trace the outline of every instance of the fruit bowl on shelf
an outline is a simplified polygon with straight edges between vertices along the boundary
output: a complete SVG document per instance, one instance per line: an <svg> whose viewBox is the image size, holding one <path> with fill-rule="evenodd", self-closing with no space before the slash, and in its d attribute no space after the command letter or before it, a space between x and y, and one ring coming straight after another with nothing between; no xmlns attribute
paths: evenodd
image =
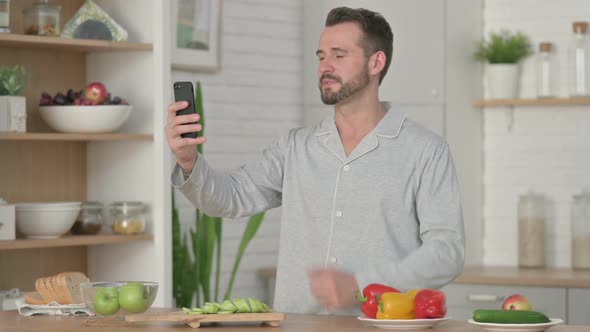
<svg viewBox="0 0 590 332"><path fill-rule="evenodd" d="M83 300L87 307L93 311L98 316L104 317L143 313L149 309L153 303L157 294L158 287L158 283L154 282L136 281L124 281L122 282L96 282L82 283L80 286Z"/></svg>
<svg viewBox="0 0 590 332"><path fill-rule="evenodd" d="M39 107L40 114L44 121L53 129L60 132L75 133L105 133L114 131L120 128L130 115L132 109L132 105L92 105L88 106L82 105L48 105Z"/></svg>
<svg viewBox="0 0 590 332"><path fill-rule="evenodd" d="M53 129L60 132L75 133L103 133L112 132L120 128L129 116L132 109L127 100L118 96L112 98L105 85L99 82L94 82L87 85L85 89L77 91L70 89L64 94L60 92L56 93L54 96L46 92L42 93L39 104L40 105L39 112L44 121Z"/></svg>

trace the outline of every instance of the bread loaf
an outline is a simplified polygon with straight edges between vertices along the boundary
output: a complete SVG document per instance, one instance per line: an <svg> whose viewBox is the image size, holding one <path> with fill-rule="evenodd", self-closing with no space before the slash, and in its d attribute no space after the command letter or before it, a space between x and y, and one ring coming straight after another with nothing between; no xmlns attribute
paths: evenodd
<svg viewBox="0 0 590 332"><path fill-rule="evenodd" d="M45 304L54 301L60 304L76 304L83 303L81 294L80 283L89 282L89 280L83 272L64 272L47 277L38 278L35 283L35 288L36 292L30 292L25 295L25 301L30 304Z"/></svg>

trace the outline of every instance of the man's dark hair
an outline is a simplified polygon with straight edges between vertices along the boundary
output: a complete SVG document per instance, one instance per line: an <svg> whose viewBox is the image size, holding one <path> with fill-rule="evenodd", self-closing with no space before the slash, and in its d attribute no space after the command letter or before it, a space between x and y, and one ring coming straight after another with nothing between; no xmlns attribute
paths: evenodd
<svg viewBox="0 0 590 332"><path fill-rule="evenodd" d="M347 22L355 22L359 24L363 32L364 36L360 45L363 49L367 58L371 55L378 51L384 51L386 58L386 62L384 67L380 74L379 84L382 81L389 68L391 61L393 49L393 34L389 24L381 14L365 9L360 8L356 9L345 7L337 7L330 11L326 19L325 26L328 27Z"/></svg>

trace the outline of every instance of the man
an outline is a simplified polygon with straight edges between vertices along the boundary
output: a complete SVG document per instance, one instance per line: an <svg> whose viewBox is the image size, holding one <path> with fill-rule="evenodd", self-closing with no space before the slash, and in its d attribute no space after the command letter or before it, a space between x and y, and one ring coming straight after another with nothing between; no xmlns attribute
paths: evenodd
<svg viewBox="0 0 590 332"><path fill-rule="evenodd" d="M249 216L274 207L282 206L282 221L274 307L285 312L313 313L326 309L333 312L343 312L355 306L354 292L370 283L385 283L403 291L414 288L438 288L449 282L462 271L464 260L464 233L457 178L448 146L441 138L408 119L398 107L379 102L378 89L391 61L393 36L389 25L381 15L364 9L342 8L334 8L328 15L325 28L321 35L317 52L319 86L323 103L334 105L334 113L315 127L296 129L267 148L258 160L229 173L211 169L203 157L197 154L195 146L206 141L204 137L195 139L181 138L180 134L201 129L199 125L188 124L199 119L197 115L175 116L175 112L188 106L183 101L170 105L166 133L169 145L178 160L171 181L196 206L209 215L236 218Z"/></svg>

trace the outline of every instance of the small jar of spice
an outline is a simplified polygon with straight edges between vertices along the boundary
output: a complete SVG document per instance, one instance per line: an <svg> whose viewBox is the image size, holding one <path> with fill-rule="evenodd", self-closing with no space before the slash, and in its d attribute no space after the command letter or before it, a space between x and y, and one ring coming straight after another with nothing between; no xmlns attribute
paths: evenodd
<svg viewBox="0 0 590 332"><path fill-rule="evenodd" d="M78 217L71 230L72 234L87 235L93 234L97 234L101 230L103 223L103 210L104 206L101 202L92 201L88 202L83 202L80 213Z"/></svg>
<svg viewBox="0 0 590 332"><path fill-rule="evenodd" d="M60 32L60 18L61 6L48 4L48 0L39 0L29 8L23 10L24 33L27 35L54 36L59 36Z"/></svg>
<svg viewBox="0 0 590 332"><path fill-rule="evenodd" d="M110 205L110 213L112 220L112 229L114 233L129 235L141 233L145 230L145 219L144 215L145 209L145 205L140 202L115 202Z"/></svg>

